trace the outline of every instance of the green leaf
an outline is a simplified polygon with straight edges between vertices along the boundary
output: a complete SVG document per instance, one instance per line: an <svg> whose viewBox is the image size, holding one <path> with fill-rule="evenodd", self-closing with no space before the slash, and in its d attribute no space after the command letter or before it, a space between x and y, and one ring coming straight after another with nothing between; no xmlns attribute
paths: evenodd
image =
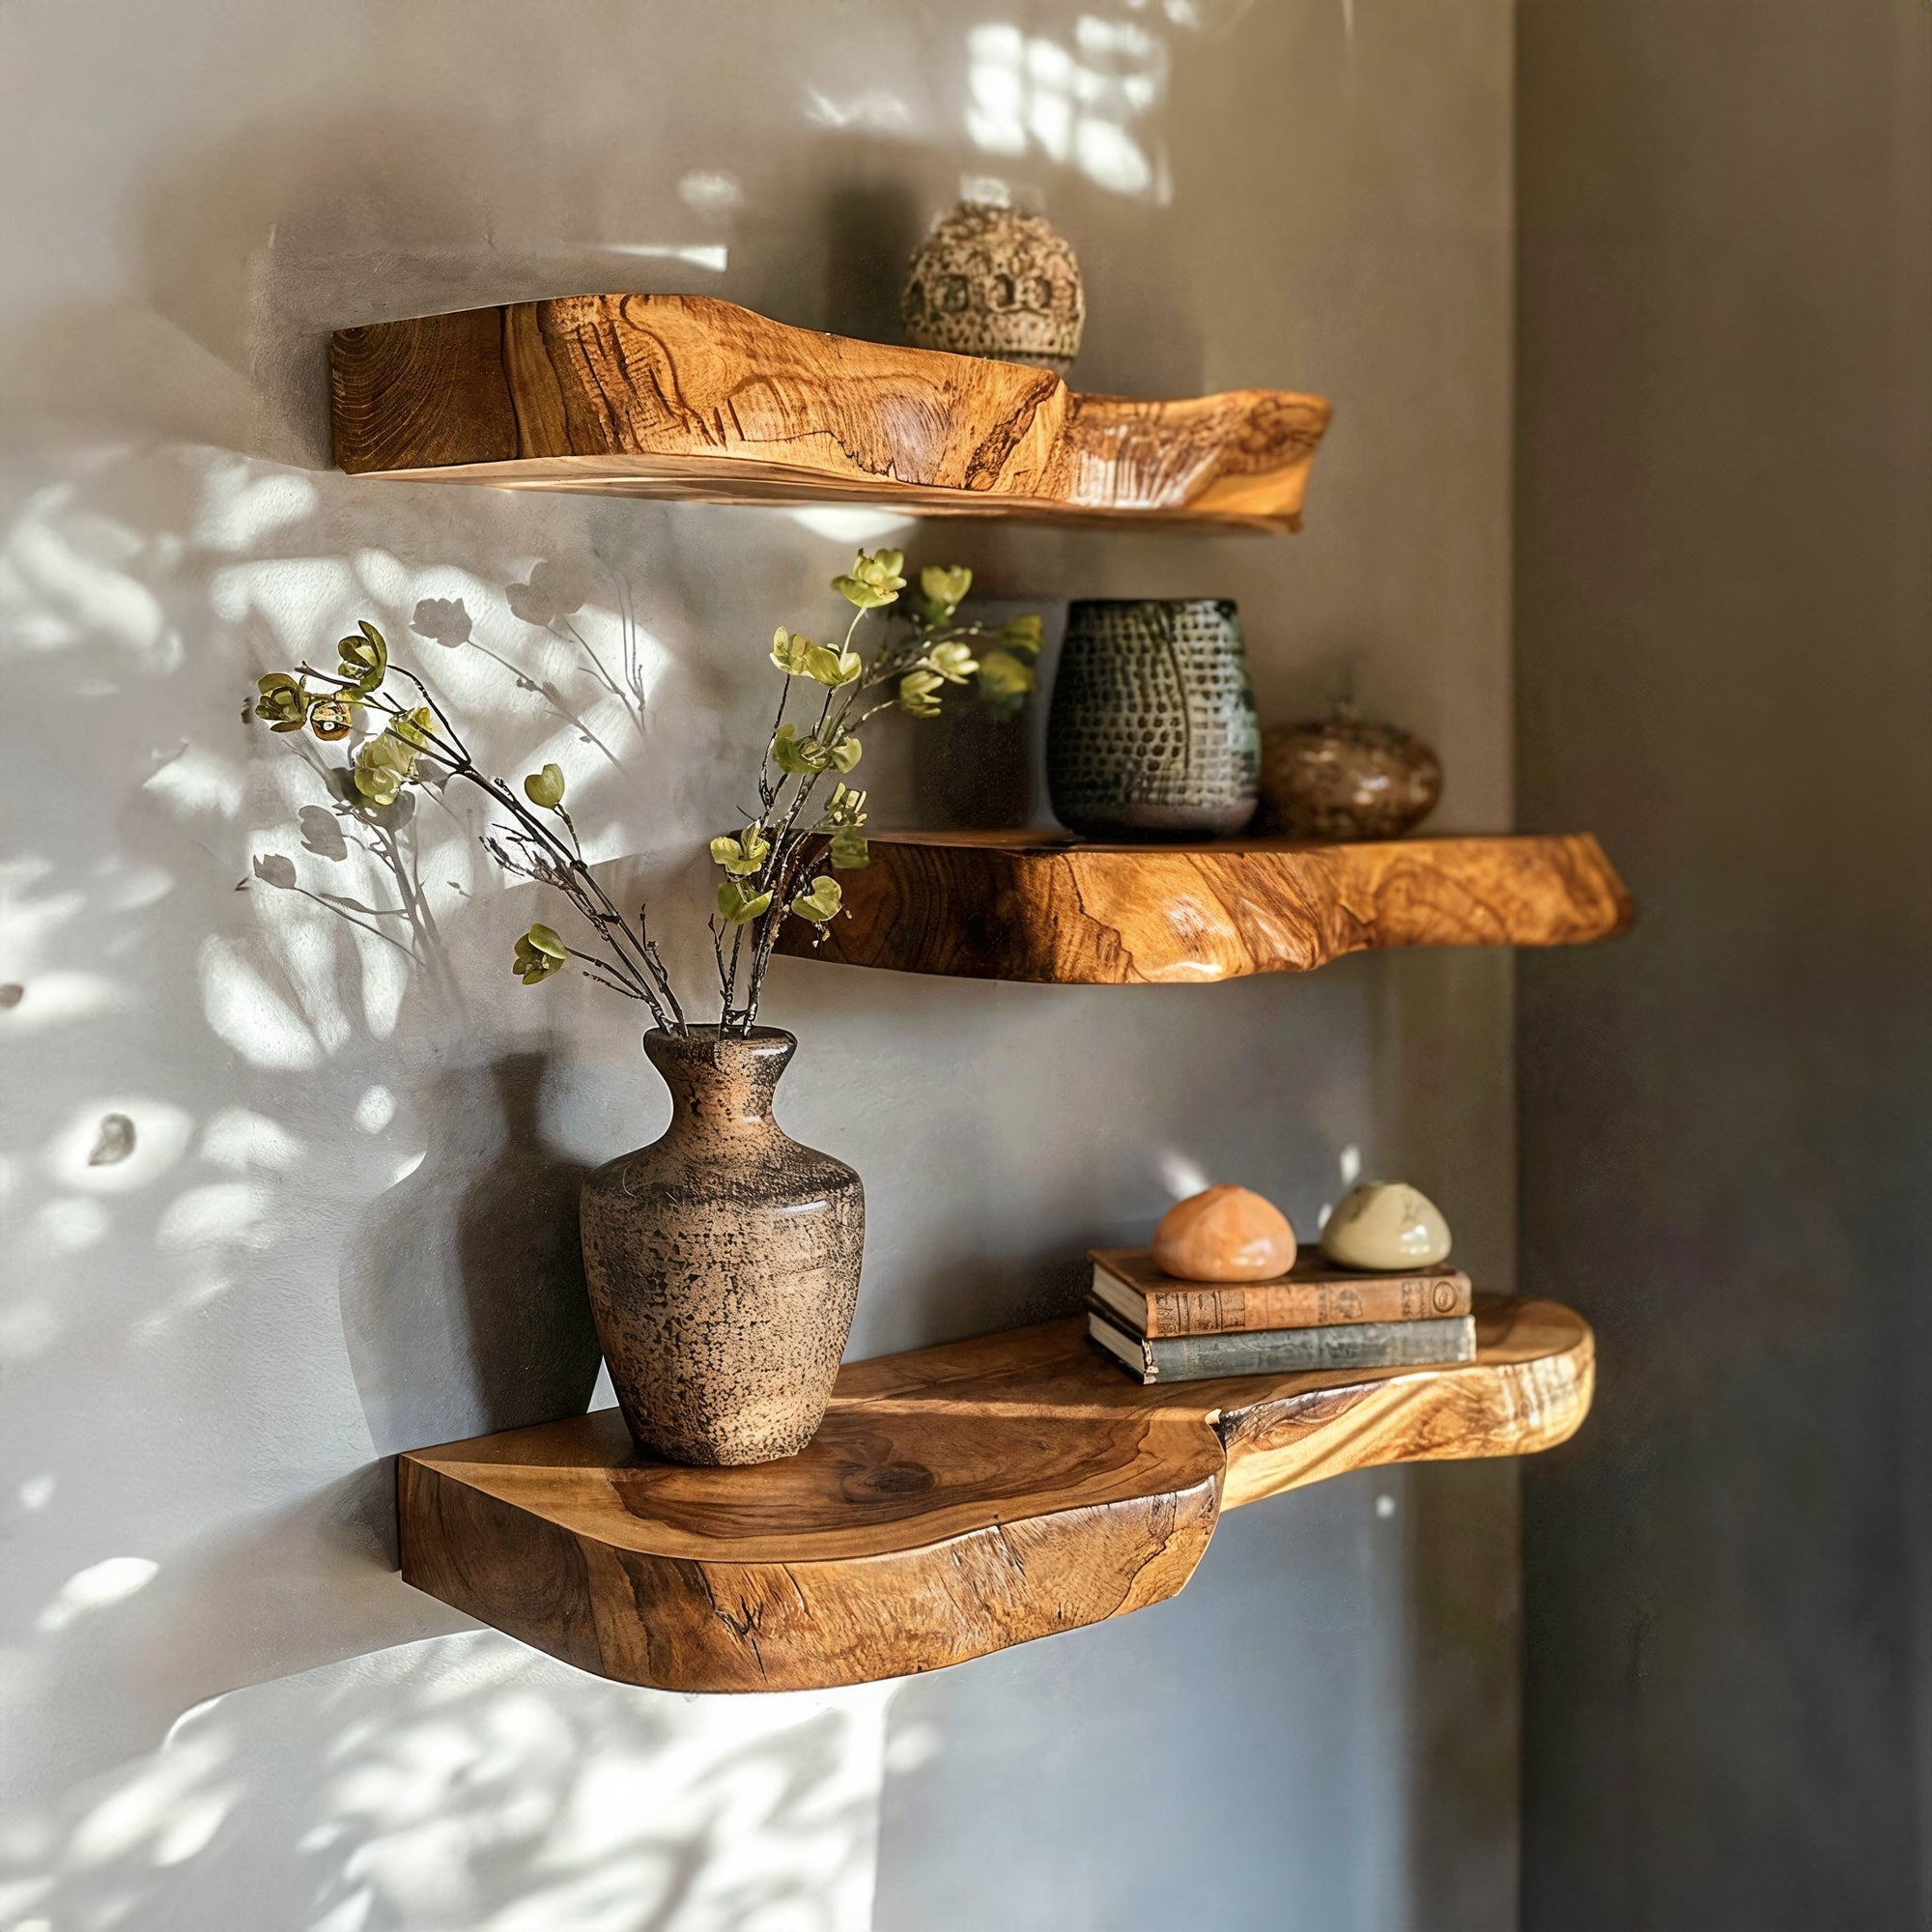
<svg viewBox="0 0 1932 1932"><path fill-rule="evenodd" d="M816 880L809 893L802 893L791 901L790 910L800 917L815 923L823 923L837 915L842 902L842 888L830 875L822 875Z"/></svg>
<svg viewBox="0 0 1932 1932"><path fill-rule="evenodd" d="M559 766L554 762L547 762L538 773L526 776L524 781L524 789L529 801L542 809L554 810L561 805L565 792L565 778Z"/></svg>
<svg viewBox="0 0 1932 1932"><path fill-rule="evenodd" d="M528 943L538 951L560 962L568 957L568 950L560 936L545 924L538 923L532 924L526 935Z"/></svg>
<svg viewBox="0 0 1932 1932"><path fill-rule="evenodd" d="M717 910L727 924L741 924L755 919L767 910L771 903L773 895L769 890L748 897L738 880L728 879L720 885L717 896Z"/></svg>
<svg viewBox="0 0 1932 1932"><path fill-rule="evenodd" d="M830 860L835 868L841 870L866 868L869 864L868 842L864 833L850 827L841 827L833 833L830 843Z"/></svg>

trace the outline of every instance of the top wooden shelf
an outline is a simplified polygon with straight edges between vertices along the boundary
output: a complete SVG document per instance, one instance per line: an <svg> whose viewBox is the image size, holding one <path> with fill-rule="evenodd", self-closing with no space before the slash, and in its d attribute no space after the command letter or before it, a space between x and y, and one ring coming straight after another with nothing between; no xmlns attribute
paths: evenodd
<svg viewBox="0 0 1932 1932"><path fill-rule="evenodd" d="M402 1572L407 1581L565 1662L621 1682L692 1691L823 1688L920 1672L1155 1605L1179 1592L1203 1557L1219 1512L1355 1468L1407 1461L1521 1455L1563 1441L1590 1407L1595 1355L1588 1324L1557 1304L1477 1298L1477 1359L1441 1367L1248 1377L1144 1388L1098 1355L1075 1319L845 1366L821 1432L799 1457L751 1468L685 1468L637 1455L614 1409L409 1454L398 1461Z"/></svg>
<svg viewBox="0 0 1932 1932"><path fill-rule="evenodd" d="M335 460L347 471L398 478L753 504L862 504L938 514L1204 530L1298 528L1308 470L1331 412L1317 397L1259 388L1169 403L1074 394L1052 373L1016 364L859 341L776 323L731 303L696 296L579 296L392 322L335 332L330 354Z"/></svg>

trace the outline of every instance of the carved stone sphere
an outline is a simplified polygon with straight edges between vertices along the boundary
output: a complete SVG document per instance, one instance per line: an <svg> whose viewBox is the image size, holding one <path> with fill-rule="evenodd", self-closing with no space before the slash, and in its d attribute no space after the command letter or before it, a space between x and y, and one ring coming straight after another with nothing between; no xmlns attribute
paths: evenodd
<svg viewBox="0 0 1932 1932"><path fill-rule="evenodd" d="M1210 1187L1175 1205L1157 1225L1152 1247L1154 1264L1166 1273L1183 1280L1219 1283L1268 1280L1286 1274L1294 1264L1298 1245L1290 1222L1272 1204L1251 1190L1225 1184Z"/></svg>
<svg viewBox="0 0 1932 1932"><path fill-rule="evenodd" d="M1435 753L1419 739L1392 725L1362 721L1347 705L1338 705L1328 719L1270 729L1264 735L1261 782L1264 828L1296 838L1330 840L1393 838L1420 825L1439 800L1443 774Z"/></svg>
<svg viewBox="0 0 1932 1932"><path fill-rule="evenodd" d="M912 259L902 297L902 311L909 338L917 347L1030 364L1065 374L1080 347L1086 307L1078 265L1071 247L1043 218L1005 207L961 201L939 221Z"/></svg>

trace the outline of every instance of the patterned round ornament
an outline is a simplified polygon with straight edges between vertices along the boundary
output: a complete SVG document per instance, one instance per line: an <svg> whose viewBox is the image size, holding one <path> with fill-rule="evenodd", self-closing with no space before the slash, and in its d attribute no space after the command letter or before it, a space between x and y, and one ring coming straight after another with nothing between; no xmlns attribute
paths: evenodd
<svg viewBox="0 0 1932 1932"><path fill-rule="evenodd" d="M1006 207L961 201L939 221L913 258L902 297L902 311L909 338L918 347L1030 364L1065 374L1080 347L1086 303L1073 248L1041 217Z"/></svg>

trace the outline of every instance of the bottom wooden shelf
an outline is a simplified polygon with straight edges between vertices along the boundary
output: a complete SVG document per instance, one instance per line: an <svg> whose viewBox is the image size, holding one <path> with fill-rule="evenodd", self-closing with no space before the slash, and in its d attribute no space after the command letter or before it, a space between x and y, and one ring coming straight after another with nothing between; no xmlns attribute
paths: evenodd
<svg viewBox="0 0 1932 1932"><path fill-rule="evenodd" d="M1135 1610L1178 1594L1204 1554L1219 1512L1351 1469L1397 1462L1526 1454L1561 1442L1579 1426L1593 1395L1593 1339L1583 1319L1554 1303L1478 1298L1478 1359L1441 1368L1266 1377L1142 1388L1098 1357L1077 1318L846 1366L822 1431L800 1457L750 1469L695 1469L639 1457L613 1409L405 1455L399 1461L402 1569L407 1581L563 1661L617 1681L693 1692L823 1688L921 1672Z"/></svg>

